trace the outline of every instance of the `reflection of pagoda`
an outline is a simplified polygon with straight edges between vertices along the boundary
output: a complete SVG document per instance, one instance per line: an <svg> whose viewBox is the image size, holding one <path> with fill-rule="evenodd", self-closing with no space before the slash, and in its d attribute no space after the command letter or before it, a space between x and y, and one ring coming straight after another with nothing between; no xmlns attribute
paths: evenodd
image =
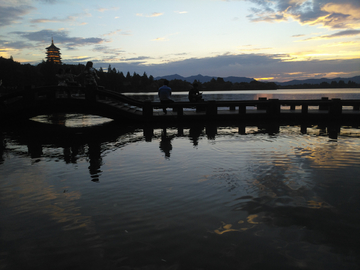
<svg viewBox="0 0 360 270"><path fill-rule="evenodd" d="M56 64L61 64L60 49L55 46L52 39L52 45L46 48L47 52L46 51L47 57L47 62L52 62Z"/></svg>

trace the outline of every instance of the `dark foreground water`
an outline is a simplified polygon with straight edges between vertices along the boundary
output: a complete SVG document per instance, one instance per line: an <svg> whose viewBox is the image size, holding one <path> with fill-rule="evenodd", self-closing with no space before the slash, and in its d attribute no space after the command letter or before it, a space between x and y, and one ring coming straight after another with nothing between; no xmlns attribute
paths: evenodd
<svg viewBox="0 0 360 270"><path fill-rule="evenodd" d="M333 270L360 269L360 128L342 126L337 139L331 139L326 128L320 125L309 126L305 132L298 126L280 126L278 130L259 126L246 126L244 130L231 125L217 126L209 125L125 127L111 124L96 128L76 129L71 131L34 125L1 128L0 171L0 269L255 269L320 269ZM100 118L67 115L50 119L54 123L72 123L72 127L102 122Z"/></svg>

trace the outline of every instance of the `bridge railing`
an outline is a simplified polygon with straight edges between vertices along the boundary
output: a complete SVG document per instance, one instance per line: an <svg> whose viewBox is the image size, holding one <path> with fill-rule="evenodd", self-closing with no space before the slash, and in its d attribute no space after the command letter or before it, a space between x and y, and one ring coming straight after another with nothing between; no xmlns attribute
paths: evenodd
<svg viewBox="0 0 360 270"><path fill-rule="evenodd" d="M223 114L224 107L236 114L243 116L256 113L276 117L288 113L295 113L299 115L308 116L315 113L328 115L332 117L341 116L345 107L347 111L349 107L354 111L359 111L360 105L360 100L350 100L330 99L326 98L315 100L286 100L259 98L259 100L218 101L212 100L199 103L183 102L178 102L167 104L165 106L172 109L179 118L184 117L184 109L196 110L199 115L205 115L212 117ZM110 100L134 106L142 110L142 116L148 119L154 116L157 108L162 108L165 105L160 102L142 101L134 99L116 92L100 88L69 87L51 86L30 88L10 93L0 97L0 104L1 110L9 108L14 104L27 104L37 100L50 100L62 98L72 99L73 98L81 98L91 102L97 102L103 100Z"/></svg>
<svg viewBox="0 0 360 270"><path fill-rule="evenodd" d="M182 102L170 103L165 105L159 102L144 101L143 115L148 117L152 117L154 113L154 108L161 108L164 106L168 108L172 108L175 113L180 117L184 115L184 108L201 108L200 110L196 109L196 111L200 111L209 116L215 116L222 113L221 112L224 108L233 111L238 111L238 114L243 115L257 113L272 116L279 116L280 114L291 113L297 113L300 115L305 116L316 113L319 114L327 114L330 116L340 116L345 108L351 106L353 111L359 111L360 105L360 100L347 100L322 98L318 100L288 100L270 99L268 100L262 98L258 100L221 101L212 100L199 103ZM247 109L252 108L252 111Z"/></svg>

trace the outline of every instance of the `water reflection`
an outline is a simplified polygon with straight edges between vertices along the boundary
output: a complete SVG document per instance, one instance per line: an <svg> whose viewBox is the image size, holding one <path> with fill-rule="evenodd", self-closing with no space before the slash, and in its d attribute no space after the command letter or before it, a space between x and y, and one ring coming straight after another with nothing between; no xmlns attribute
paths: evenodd
<svg viewBox="0 0 360 270"><path fill-rule="evenodd" d="M172 149L172 147L171 140L176 136L172 135L167 135L167 133L166 128L163 128L162 131L161 135L161 139L159 147L164 154L165 152L165 158L168 159L170 158L170 153Z"/></svg>
<svg viewBox="0 0 360 270"><path fill-rule="evenodd" d="M137 127L121 127L114 123L95 129L90 129L86 132L84 131L64 129L59 130L45 125L41 126L30 122L22 129L18 127L12 131L12 140L16 140L20 144L26 144L28 153L32 159L38 159L42 157L51 158L61 158L67 163L71 163L76 164L79 158L86 156L89 163L89 171L93 181L99 181L103 159L102 155L112 146L102 142L113 141L118 141L121 136L127 134L129 141L142 141L151 142L155 139L159 139L159 145L160 151L164 153L166 159L169 159L173 150L172 140L176 137L188 137L194 148L198 146L200 137L206 136L208 140L215 140L218 134L225 135L224 130L231 130L230 133L235 132L240 135L259 134L266 134L273 136L280 133L280 125L277 123L258 124L257 126L248 126L243 124L224 129L213 123L194 123L187 126L179 125L175 133L172 130L169 134L167 127L162 127L160 137L153 131L157 128L148 124L142 127L143 132L141 137L137 132L136 138L131 135ZM340 124L332 123L328 124L322 123L318 125L301 124L299 128L300 130L299 134L308 135L324 136L336 140L341 133L349 134L349 130L353 131L352 136L359 134L356 127L345 127L341 128ZM55 148L59 147L63 148L62 154L56 153L56 156L50 151L44 151L43 147L50 148ZM2 141L1 154L2 160L6 151L5 138ZM123 141L116 143L116 147L121 147L129 142ZM31 130L30 133L24 130Z"/></svg>
<svg viewBox="0 0 360 270"><path fill-rule="evenodd" d="M102 172L101 170L102 162L101 152L101 147L100 143L92 141L88 143L88 154L89 162L90 166L89 167L89 171L93 182L98 182Z"/></svg>
<svg viewBox="0 0 360 270"><path fill-rule="evenodd" d="M177 126L150 125L127 127L115 124L93 129L50 129L39 125L3 130L2 141L7 141L1 153L0 214L9 217L0 222L2 232L0 248L2 260L13 269L17 266L36 265L36 261L42 261L50 270L54 257L61 256L60 268L68 268L75 265L79 268L130 269L355 269L359 266L359 199L360 186L357 176L360 172L360 130L351 126L333 126L325 124L282 125L278 123L242 124L218 126L212 123L184 124ZM337 139L331 139L332 132L336 133ZM29 164L29 159L37 162Z"/></svg>
<svg viewBox="0 0 360 270"><path fill-rule="evenodd" d="M189 131L189 135L190 141L192 141L194 147L198 146L199 141L199 137L203 135L204 126L200 124L194 124L190 126Z"/></svg>

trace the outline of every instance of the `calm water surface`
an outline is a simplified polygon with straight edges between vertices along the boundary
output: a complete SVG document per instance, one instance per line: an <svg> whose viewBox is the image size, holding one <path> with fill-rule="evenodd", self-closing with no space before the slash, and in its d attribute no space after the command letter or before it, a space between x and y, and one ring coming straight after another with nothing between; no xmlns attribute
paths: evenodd
<svg viewBox="0 0 360 270"><path fill-rule="evenodd" d="M100 123L103 119L93 116L67 115L49 118L52 126L31 124L20 127L1 127L2 143L0 150L0 269L359 269L360 239L360 128L342 125L337 139L330 139L327 128L321 125L308 126L305 134L300 126L281 126L275 129L264 126L246 126L245 132L235 125L215 126L208 124L176 126L143 126L123 127L115 122L90 128L91 123ZM70 131L59 127L64 125L73 127ZM41 123L47 117L38 117Z"/></svg>
<svg viewBox="0 0 360 270"><path fill-rule="evenodd" d="M332 88L330 89L291 89L269 90L264 91L262 90L234 91L202 91L205 100L256 100L260 97L265 97L269 99L296 100L319 99L323 97L327 97L330 99L334 98L349 99L360 99L360 88L345 88L340 89ZM126 93L126 95L133 97L140 100L144 100L149 99L154 101L158 101L157 93L152 92L150 93ZM187 92L173 92L172 98L176 101L188 101Z"/></svg>

